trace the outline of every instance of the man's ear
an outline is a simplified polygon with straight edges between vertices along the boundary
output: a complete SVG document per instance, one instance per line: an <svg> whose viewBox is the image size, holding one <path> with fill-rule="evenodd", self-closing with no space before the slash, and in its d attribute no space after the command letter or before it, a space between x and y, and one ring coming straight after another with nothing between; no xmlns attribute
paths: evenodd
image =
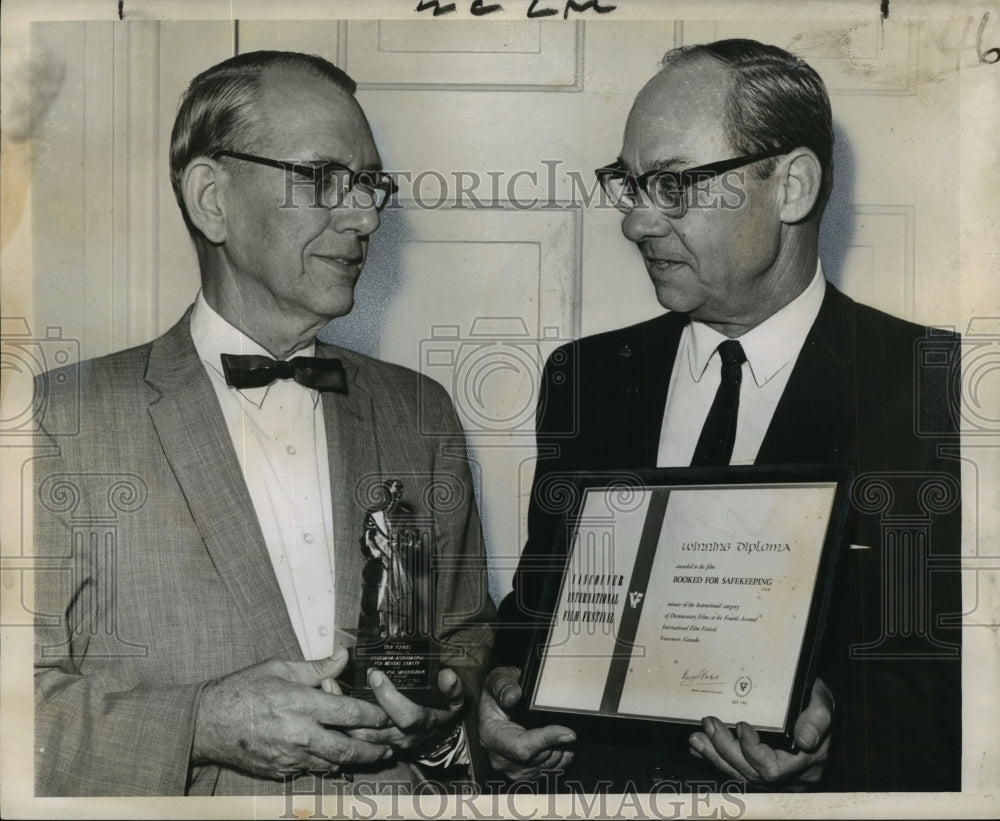
<svg viewBox="0 0 1000 821"><path fill-rule="evenodd" d="M776 172L782 174L782 183L779 193L779 210L781 221L790 225L808 218L820 195L822 179L822 167L818 158L809 148L795 148L781 161Z"/></svg>
<svg viewBox="0 0 1000 821"><path fill-rule="evenodd" d="M213 160L200 156L189 163L182 176L182 192L189 219L211 243L218 244L225 242L228 228L222 194L222 177L224 173L219 165Z"/></svg>

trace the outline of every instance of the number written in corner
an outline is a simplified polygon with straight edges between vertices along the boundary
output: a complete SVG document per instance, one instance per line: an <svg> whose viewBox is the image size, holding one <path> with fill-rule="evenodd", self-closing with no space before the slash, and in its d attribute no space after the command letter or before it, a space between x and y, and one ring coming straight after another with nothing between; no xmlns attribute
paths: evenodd
<svg viewBox="0 0 1000 821"><path fill-rule="evenodd" d="M546 18L559 14L562 10L562 19L568 19L570 12L579 13L590 11L599 14L606 14L615 10L617 6L609 3L604 5L598 0L548 0L544 2L537 0L531 0L526 13L528 19ZM441 0L420 0L415 10L417 12L430 12L435 17L457 12L456 2L441 2ZM469 7L469 13L477 18L503 10L504 6L500 3L487 3L482 0L474 0Z"/></svg>

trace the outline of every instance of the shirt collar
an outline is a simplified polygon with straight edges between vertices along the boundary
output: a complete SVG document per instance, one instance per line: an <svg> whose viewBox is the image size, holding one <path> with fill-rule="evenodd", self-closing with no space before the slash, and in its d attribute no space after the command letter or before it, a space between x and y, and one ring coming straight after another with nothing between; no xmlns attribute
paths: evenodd
<svg viewBox="0 0 1000 821"><path fill-rule="evenodd" d="M272 356L266 349L227 321L210 306L204 297L203 291L199 291L191 316L190 329L196 351L206 367L225 383L225 378L221 365L221 353ZM257 388L237 389L226 385L229 389L235 391L259 408L263 405L271 386ZM315 341L297 352L296 356L315 356ZM319 400L319 392L302 386L312 395L314 408Z"/></svg>
<svg viewBox="0 0 1000 821"><path fill-rule="evenodd" d="M819 312L825 293L825 279L821 263L817 260L816 273L808 286L799 296L763 322L743 335L739 339L756 385L760 388L785 367L794 362ZM700 322L691 321L690 328L689 364L693 381L700 382L712 356L719 344L728 337Z"/></svg>

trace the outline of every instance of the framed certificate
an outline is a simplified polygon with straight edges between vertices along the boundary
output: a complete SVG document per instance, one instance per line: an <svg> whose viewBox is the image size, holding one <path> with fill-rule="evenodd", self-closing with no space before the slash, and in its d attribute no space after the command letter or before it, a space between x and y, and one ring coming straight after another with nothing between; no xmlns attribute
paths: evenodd
<svg viewBox="0 0 1000 821"><path fill-rule="evenodd" d="M574 477L575 501L561 528L556 553L566 559L546 580L547 625L538 631L525 670L525 690L530 710L694 724L710 714L727 723L746 722L759 731L789 734L815 676L815 664L846 513L846 472L827 467L793 466L777 468L673 469L634 472L634 482L620 472L580 474Z"/></svg>

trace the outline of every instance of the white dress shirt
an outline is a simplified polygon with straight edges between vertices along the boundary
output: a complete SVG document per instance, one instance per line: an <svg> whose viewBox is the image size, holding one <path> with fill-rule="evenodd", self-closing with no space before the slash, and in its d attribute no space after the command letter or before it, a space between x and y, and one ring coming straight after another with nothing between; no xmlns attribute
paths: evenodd
<svg viewBox="0 0 1000 821"><path fill-rule="evenodd" d="M802 294L776 313L738 339L747 358L743 365L735 442L730 465L753 464L807 335L818 315L825 294L825 281L821 266L818 262L815 276ZM657 467L689 466L704 422L721 381L721 361L715 349L728 337L699 322L693 320L683 330L673 366L659 442Z"/></svg>
<svg viewBox="0 0 1000 821"><path fill-rule="evenodd" d="M290 380L278 380L267 387L239 390L226 385L220 358L221 353L271 355L262 347L217 314L199 293L191 318L191 335L220 403L295 634L306 659L329 657L334 650L335 615L334 553L330 479L324 416L318 392ZM315 343L295 355L314 356Z"/></svg>
<svg viewBox="0 0 1000 821"><path fill-rule="evenodd" d="M333 654L335 623L334 548L329 463L324 418L319 393L290 380L277 380L267 387L240 390L227 386L221 365L221 353L271 355L215 312L199 292L191 319L191 335L220 402L288 613L305 659L320 659ZM441 767L469 763L467 735L461 723L454 734L434 754L433 762L421 758L419 762ZM316 352L314 342L294 355L311 356Z"/></svg>

